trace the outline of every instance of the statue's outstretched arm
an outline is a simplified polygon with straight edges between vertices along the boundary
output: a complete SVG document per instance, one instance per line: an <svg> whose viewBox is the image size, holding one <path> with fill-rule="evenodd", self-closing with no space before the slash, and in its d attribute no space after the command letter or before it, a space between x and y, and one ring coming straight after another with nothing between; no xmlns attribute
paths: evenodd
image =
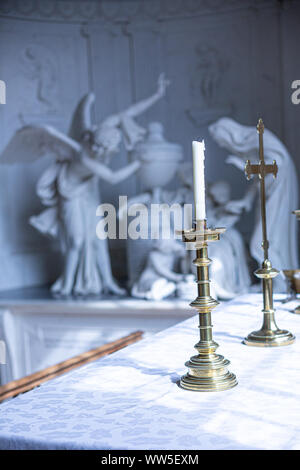
<svg viewBox="0 0 300 470"><path fill-rule="evenodd" d="M111 127L116 127L120 125L121 120L122 116L126 115L132 118L141 114L151 107L154 103L164 96L166 89L170 82L165 77L163 73L158 77L158 88L156 92L150 97L132 105L128 109L124 110L119 113L108 116L103 122L102 125L107 125Z"/></svg>
<svg viewBox="0 0 300 470"><path fill-rule="evenodd" d="M148 98L136 103L123 112L124 115L124 113L131 117L133 117L137 116L141 114L151 107L151 106L165 95L166 89L169 84L169 80L166 79L163 73L159 76L158 80L158 84L157 91L153 95Z"/></svg>
<svg viewBox="0 0 300 470"><path fill-rule="evenodd" d="M117 184L124 180L130 176L140 168L140 162L136 161L116 171L112 171L110 168L94 159L91 158L84 154L81 159L82 164L87 168L94 174L98 176L111 184Z"/></svg>

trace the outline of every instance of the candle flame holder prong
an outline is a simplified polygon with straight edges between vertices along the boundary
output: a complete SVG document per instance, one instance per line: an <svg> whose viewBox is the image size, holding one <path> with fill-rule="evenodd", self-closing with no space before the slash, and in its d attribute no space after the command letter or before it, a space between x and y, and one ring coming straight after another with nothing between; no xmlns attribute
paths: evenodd
<svg viewBox="0 0 300 470"><path fill-rule="evenodd" d="M211 261L208 257L207 247L209 242L218 241L225 228L207 228L206 220L197 220L193 230L185 230L181 232L182 240L187 244L189 249L195 248L196 252L196 257L193 263L197 268L198 296L190 305L198 311L199 317L200 341L194 346L198 354L191 357L186 364L189 370L188 373L181 377L180 383L180 387L186 390L204 392L223 391L235 387L237 384L236 376L228 371L227 367L230 362L221 355L215 353L219 345L213 339L212 333L211 312L219 303L210 294L209 266Z"/></svg>

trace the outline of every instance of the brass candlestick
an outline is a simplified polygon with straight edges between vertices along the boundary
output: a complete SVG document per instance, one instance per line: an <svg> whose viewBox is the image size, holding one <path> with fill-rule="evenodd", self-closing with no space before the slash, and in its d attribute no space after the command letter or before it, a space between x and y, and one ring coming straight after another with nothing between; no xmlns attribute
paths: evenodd
<svg viewBox="0 0 300 470"><path fill-rule="evenodd" d="M259 163L254 165L248 160L245 167L245 172L248 180L252 175L257 174L260 180L261 211L262 223L262 246L264 253L264 260L261 268L255 271L255 275L262 280L263 288L263 303L264 307L262 311L264 315L262 328L249 334L244 340L243 343L250 346L260 346L267 347L282 346L290 344L296 340L293 334L286 330L279 329L275 320L275 310L273 306L273 280L280 272L273 268L271 262L268 258L268 253L269 243L267 237L266 210L265 189L265 176L272 173L275 179L278 169L275 159L272 165L266 165L264 160L263 139L264 125L262 119L259 119L257 127L259 135Z"/></svg>
<svg viewBox="0 0 300 470"><path fill-rule="evenodd" d="M190 305L198 311L199 317L200 341L194 346L198 354L191 357L186 365L189 369L188 373L180 378L180 386L184 389L194 391L221 391L229 389L237 385L237 381L235 375L229 372L227 368L230 362L222 356L215 353L218 346L212 337L211 310L219 304L210 294L209 266L212 261L208 258L207 249L208 242L216 241L220 239L220 234L224 232L225 228L208 229L205 220L202 221L197 221L194 229L181 232L183 241L187 243L187 248L196 248L196 258L193 262L197 268L197 272L198 296Z"/></svg>

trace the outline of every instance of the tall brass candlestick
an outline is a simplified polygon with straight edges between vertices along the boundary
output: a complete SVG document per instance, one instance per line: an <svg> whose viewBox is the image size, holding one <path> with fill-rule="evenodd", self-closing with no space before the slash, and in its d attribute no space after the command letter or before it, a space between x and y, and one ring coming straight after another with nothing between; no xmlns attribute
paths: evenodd
<svg viewBox="0 0 300 470"><path fill-rule="evenodd" d="M295 338L289 331L279 329L275 320L275 310L273 306L273 280L280 272L273 268L268 256L268 252L269 244L267 236L266 209L265 182L265 176L272 173L275 179L277 175L278 169L275 159L272 165L265 164L264 156L263 141L264 125L262 119L259 119L257 126L259 137L259 164L251 164L249 160L246 162L245 171L248 180L254 174L259 175L260 183L261 213L262 223L262 246L264 253L264 260L261 268L255 271L255 275L262 280L263 290L263 323L262 328L249 334L244 340L244 344L251 346L259 346L268 347L288 345L294 342Z"/></svg>
<svg viewBox="0 0 300 470"><path fill-rule="evenodd" d="M193 262L197 268L198 296L190 305L198 311L199 317L200 341L194 346L198 354L191 357L186 364L189 370L187 374L181 377L180 386L184 389L194 391L221 391L229 389L237 385L237 381L235 375L229 372L227 368L229 361L222 356L215 353L218 345L213 339L212 334L211 311L220 303L211 297L210 292L209 266L211 261L208 257L207 248L208 242L218 241L225 228L208 229L206 225L206 220L196 222L195 227L191 230L186 230L181 232L183 241L190 245L196 249L196 258Z"/></svg>

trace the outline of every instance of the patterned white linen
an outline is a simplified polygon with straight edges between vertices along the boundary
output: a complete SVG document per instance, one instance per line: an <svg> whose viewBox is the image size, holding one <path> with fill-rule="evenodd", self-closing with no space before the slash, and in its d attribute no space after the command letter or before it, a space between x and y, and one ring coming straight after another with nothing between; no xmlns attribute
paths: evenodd
<svg viewBox="0 0 300 470"><path fill-rule="evenodd" d="M198 339L197 316L110 356L70 373L17 398L0 405L0 449L300 449L300 316L290 314L288 309L296 306L297 302L284 305L277 303L277 321L280 327L290 329L299 338L293 345L280 348L253 348L242 345L241 341L246 334L261 325L261 295L253 294L242 296L231 302L220 306L213 315L214 335L220 346L219 351L231 361L230 370L236 374L239 382L237 387L226 392L198 393L181 390L175 383L185 371L184 363L193 352L193 345Z"/></svg>

